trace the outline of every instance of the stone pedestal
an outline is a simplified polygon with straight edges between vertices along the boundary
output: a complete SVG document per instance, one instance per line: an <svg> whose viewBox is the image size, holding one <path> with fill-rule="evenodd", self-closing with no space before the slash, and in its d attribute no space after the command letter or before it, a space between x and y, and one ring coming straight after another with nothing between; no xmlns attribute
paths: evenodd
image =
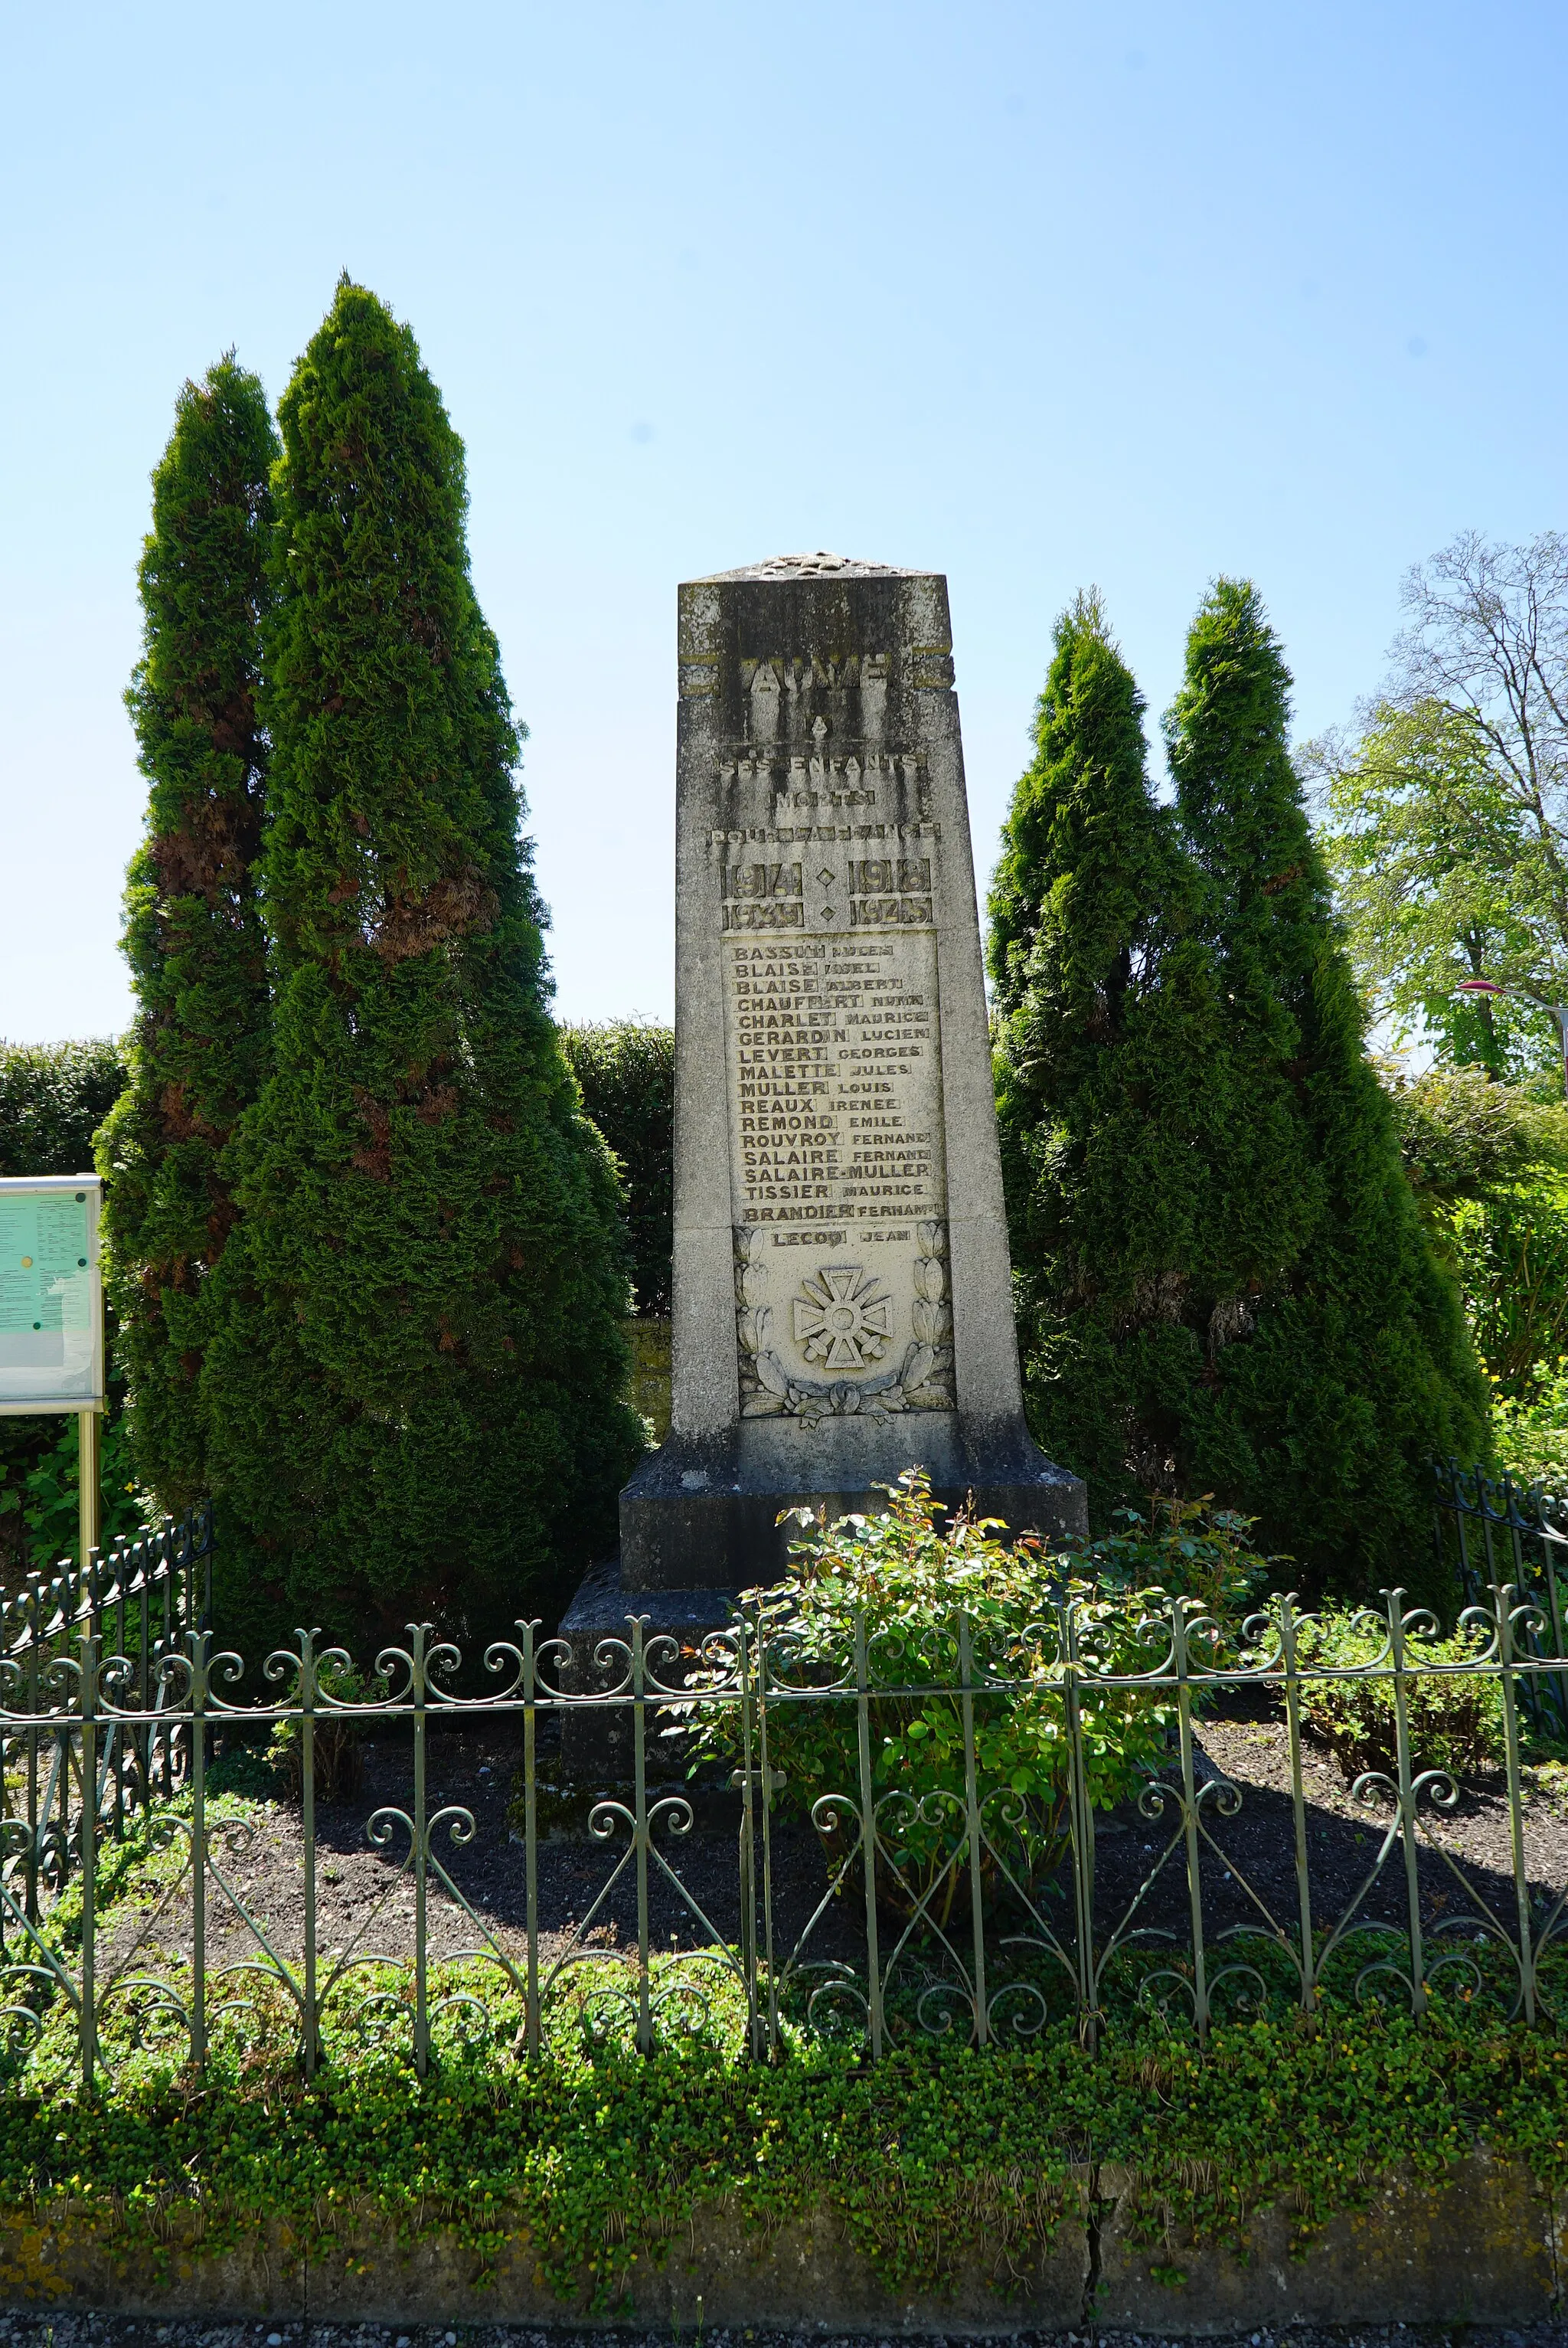
<svg viewBox="0 0 1568 2348"><path fill-rule="evenodd" d="M884 1505L876 1488L922 1464L940 1498L1051 1538L1085 1529L1083 1486L1040 1454L1024 1425L946 581L939 576L819 555L784 558L680 588L673 1370L671 1431L620 1496L620 1631L632 1610L663 1631L703 1610L701 1597L768 1581L785 1560L778 1513L804 1503L836 1513ZM586 1675L589 1631L617 1596L602 1572L580 1593L562 1627Z"/></svg>

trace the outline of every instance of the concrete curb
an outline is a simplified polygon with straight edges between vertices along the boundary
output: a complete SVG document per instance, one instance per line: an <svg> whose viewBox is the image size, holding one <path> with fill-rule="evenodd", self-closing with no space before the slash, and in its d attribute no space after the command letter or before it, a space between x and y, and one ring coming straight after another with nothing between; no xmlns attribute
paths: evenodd
<svg viewBox="0 0 1568 2348"><path fill-rule="evenodd" d="M97 2309L124 2315L317 2322L795 2329L818 2333L968 2336L1109 2328L1191 2338L1260 2326L1455 2323L1522 2325L1546 2320L1561 2309L1563 2219L1524 2167L1475 2156L1457 2164L1436 2188L1399 2175L1385 2182L1368 2209L1335 2218L1303 2256L1292 2255L1289 2211L1262 2212L1247 2227L1241 2251L1193 2246L1178 2229L1153 2246L1133 2237L1134 2216L1148 2217L1132 2176L1108 2167L1077 2173L1077 2209L1062 2217L1050 2241L1016 2246L1011 2291L999 2251L993 2270L968 2264L943 2294L902 2293L879 2279L827 2205L764 2238L728 2205L708 2205L670 2242L661 2266L644 2252L631 2267L623 2307L599 2319L556 2297L538 2275L528 2232L510 2238L484 2283L478 2254L442 2233L400 2247L390 2230L364 2229L349 2241L307 2248L282 2226L265 2226L240 2250L206 2252L195 2211L171 2212L166 2278L98 2216L78 2207L0 2219L0 2305L15 2310Z"/></svg>

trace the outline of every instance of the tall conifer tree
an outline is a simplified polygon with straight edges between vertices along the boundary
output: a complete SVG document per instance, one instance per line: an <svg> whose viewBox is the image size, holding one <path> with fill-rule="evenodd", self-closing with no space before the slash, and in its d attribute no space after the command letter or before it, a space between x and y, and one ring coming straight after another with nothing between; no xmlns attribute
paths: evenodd
<svg viewBox="0 0 1568 2348"><path fill-rule="evenodd" d="M1211 1341L1213 1366L1188 1433L1189 1479L1261 1517L1261 1535L1322 1575L1346 1575L1368 1590L1391 1580L1430 1586L1430 1458L1450 1448L1474 1457L1484 1439L1485 1392L1452 1282L1432 1257L1399 1163L1389 1107L1364 1051L1364 1014L1335 921L1326 870L1310 832L1288 749L1289 675L1255 588L1222 579L1201 608L1189 636L1184 682L1166 725L1183 829L1206 880L1206 922L1221 987L1225 1035L1213 1127L1212 1220L1225 1273Z"/></svg>
<svg viewBox="0 0 1568 2348"><path fill-rule="evenodd" d="M268 599L269 472L279 446L261 384L229 355L179 394L173 434L153 478L153 520L139 567L145 650L127 695L149 791L145 839L128 867L124 941L137 997L128 1086L100 1132L110 1298L118 1318L117 1366L128 1375L137 1472L167 1509L180 1509L206 1493L209 1477L199 1377L214 1324L212 1275L237 1214L222 1153L242 1109L255 1097L265 1065L269 1025L265 949L255 890L268 753L257 709L261 626Z"/></svg>
<svg viewBox="0 0 1568 2348"><path fill-rule="evenodd" d="M263 887L275 987L274 1070L232 1153L246 1222L223 1267L237 1306L205 1378L224 1488L269 1548L290 1602L342 1629L424 1608L473 1619L548 1606L565 1574L612 1536L615 1496L641 1440L627 1403L626 1289L612 1164L584 1116L549 1017L542 913L519 833L518 745L497 651L468 579L463 450L407 328L346 277L280 406L284 453L275 475L277 602L268 632L266 709L273 747Z"/></svg>
<svg viewBox="0 0 1568 2348"><path fill-rule="evenodd" d="M1204 1366L1201 1337L1214 1283L1203 1149L1215 1037L1213 973L1194 922L1194 880L1168 812L1154 802L1146 780L1143 698L1110 636L1099 596L1090 594L1061 617L1036 723L1036 757L1016 788L990 900L990 950L998 1021L998 1104L1030 1424L1046 1450L1087 1478L1095 1521L1179 1478L1192 1391Z"/></svg>

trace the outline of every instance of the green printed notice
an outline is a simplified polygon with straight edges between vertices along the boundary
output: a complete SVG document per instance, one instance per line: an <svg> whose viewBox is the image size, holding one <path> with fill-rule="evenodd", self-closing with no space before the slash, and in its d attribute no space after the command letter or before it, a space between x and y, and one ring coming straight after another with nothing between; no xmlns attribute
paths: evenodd
<svg viewBox="0 0 1568 2348"><path fill-rule="evenodd" d="M67 1407L102 1390L96 1254L96 1192L85 1189L0 1187L0 1403L16 1410L35 1399L41 1407Z"/></svg>

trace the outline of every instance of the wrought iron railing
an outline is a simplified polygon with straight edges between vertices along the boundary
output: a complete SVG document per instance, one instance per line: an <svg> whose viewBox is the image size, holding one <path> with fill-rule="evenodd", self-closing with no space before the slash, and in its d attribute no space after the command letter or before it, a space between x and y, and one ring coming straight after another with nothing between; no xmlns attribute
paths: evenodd
<svg viewBox="0 0 1568 2348"><path fill-rule="evenodd" d="M1568 1656L1568 1503L1546 1492L1539 1483L1522 1488L1507 1474L1493 1478L1481 1463L1468 1468L1452 1457L1437 1464L1434 1521L1439 1566L1444 1579L1455 1574L1466 1604L1480 1604L1493 1583L1506 1578L1541 1618L1525 1634L1530 1653L1539 1658ZM1532 1724L1540 1732L1568 1737L1568 1673L1549 1673L1532 1679L1526 1693Z"/></svg>
<svg viewBox="0 0 1568 2348"><path fill-rule="evenodd" d="M124 1662L141 1716L135 1724L116 1722L103 1743L97 1767L97 1809L120 1835L128 1815L173 1792L178 1766L173 1725L161 1715L169 1683L162 1666L210 1616L213 1519L210 1505L79 1562L64 1559L51 1574L31 1573L0 1605L0 1832L7 1833L7 1888L16 1887L29 1924L38 1921L41 1890L62 1878L83 1804L80 1727L59 1704L57 1666L86 1635L95 1637Z"/></svg>
<svg viewBox="0 0 1568 2348"><path fill-rule="evenodd" d="M872 2056L920 2034L1017 2044L1062 2018L1089 2041L1132 2009L1184 2018L1204 2038L1216 2017L1276 2003L1309 2013L1335 1998L1395 1997L1419 2016L1446 1982L1528 2024L1565 2010L1564 1880L1527 1766L1526 1738L1539 1685L1560 1667L1533 1650L1551 1624L1501 1581L1440 1655L1436 1624L1392 1593L1363 1659L1336 1664L1314 1617L1276 1598L1236 1649L1187 1601L1152 1596L1137 1670L1103 1668L1078 1602L1065 1600L1003 1652L967 1616L933 1627L913 1659L862 1622L835 1664L806 1663L787 1630L749 1612L694 1654L636 1622L597 1651L598 1688L568 1690L569 1651L528 1625L484 1656L491 1693L458 1694L459 1654L422 1625L374 1659L379 1683L350 1699L346 1657L307 1636L265 1663L266 1693L247 1701L241 1663L192 1625L176 1652L116 1652L99 1609L36 1675L15 1655L3 1665L4 1726L14 1769L31 1741L69 1752L76 1804L65 1839L15 1809L2 1829L0 1994L15 2064L46 2063L87 2093L142 2047L166 2045L200 2068L231 2035L268 2038L312 2074L359 2031L393 2034L420 2073L478 2034L538 2056L559 2026L620 2030L641 2051L722 2008L756 2060L812 2032L852 2033ZM1385 1691L1388 1756L1354 1783L1358 1826L1334 1859L1306 1723L1318 1690L1353 1682ZM1492 1712L1497 1849L1467 1856L1447 1828L1469 1794L1418 1746L1425 1698L1467 1683ZM294 1755L298 1896L282 1922L252 1879L273 1830L212 1779L280 1727ZM589 1709L628 1730L630 1782L585 1803L574 1832L548 1755L563 1716ZM1097 1750L1111 1701L1158 1708L1170 1734L1109 1814L1096 1810ZM952 1786L916 1797L886 1774L888 1724L940 1701L951 1724ZM493 1866L482 1887L463 1869L479 1837L474 1805L446 1793L475 1764L463 1735L481 1734L516 1772L516 1804L490 1830ZM986 1762L997 1720L1020 1704L1046 1708L1061 1760L1055 1782L1026 1790ZM351 1835L320 1784L328 1739L371 1735L391 1781ZM1273 1738L1285 1772L1274 1794L1248 1794L1205 1754L1206 1721L1227 1708ZM804 1805L777 1764L807 1711L840 1725L844 1778ZM674 1783L669 1756L698 1722L723 1722L733 1768ZM117 1836L142 1835L142 1904L105 1896ZM323 1913L352 1840L375 1878L354 1913ZM159 1792L152 1820L127 1825L132 1793ZM147 1739L169 1758L155 1787ZM1249 1801L1266 1831L1245 1841Z"/></svg>

